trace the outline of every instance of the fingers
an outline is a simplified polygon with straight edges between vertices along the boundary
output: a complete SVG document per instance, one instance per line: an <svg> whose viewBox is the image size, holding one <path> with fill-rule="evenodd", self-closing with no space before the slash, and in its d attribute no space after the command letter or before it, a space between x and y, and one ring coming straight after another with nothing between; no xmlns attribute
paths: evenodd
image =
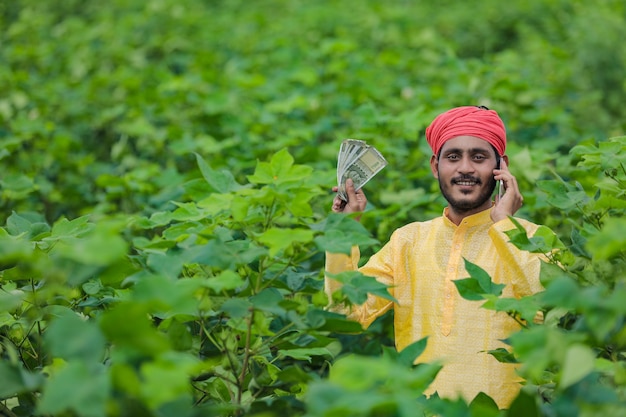
<svg viewBox="0 0 626 417"><path fill-rule="evenodd" d="M504 160L501 160L501 168L494 170L494 177L496 181L502 181L503 191L500 192L501 196L496 197L496 205L492 213L492 217L494 217L494 221L500 220L509 216L513 216L523 205L523 197L519 189L518 183L516 179L509 170Z"/></svg>
<svg viewBox="0 0 626 417"><path fill-rule="evenodd" d="M356 191L352 180L348 179L346 182L346 193L348 198L347 202L336 196L333 200L332 211L339 213L351 213L364 211L367 204L367 199L364 193L361 189L357 190ZM333 187L333 191L337 192L337 187Z"/></svg>
<svg viewBox="0 0 626 417"><path fill-rule="evenodd" d="M504 188L503 194L503 198L508 195L509 195L511 199L519 200L520 206L523 198L519 190L518 184L516 179L509 170L507 165L504 160L501 160L501 168L498 170L494 170L494 177L497 181L501 181Z"/></svg>
<svg viewBox="0 0 626 417"><path fill-rule="evenodd" d="M345 207L346 207L346 202L338 197L339 196L335 196L331 209L334 213L339 213L343 212Z"/></svg>

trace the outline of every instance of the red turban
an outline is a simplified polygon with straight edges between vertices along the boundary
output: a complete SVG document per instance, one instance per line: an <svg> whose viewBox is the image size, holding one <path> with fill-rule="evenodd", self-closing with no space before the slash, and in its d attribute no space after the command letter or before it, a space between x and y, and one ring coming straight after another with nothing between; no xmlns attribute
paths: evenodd
<svg viewBox="0 0 626 417"><path fill-rule="evenodd" d="M437 116L426 130L426 138L435 155L438 155L440 150L444 143L450 139L460 136L470 136L477 137L486 141L493 145L497 151L499 155L504 155L506 144L506 131L503 122L498 115L496 111L474 106L464 106L451 109Z"/></svg>

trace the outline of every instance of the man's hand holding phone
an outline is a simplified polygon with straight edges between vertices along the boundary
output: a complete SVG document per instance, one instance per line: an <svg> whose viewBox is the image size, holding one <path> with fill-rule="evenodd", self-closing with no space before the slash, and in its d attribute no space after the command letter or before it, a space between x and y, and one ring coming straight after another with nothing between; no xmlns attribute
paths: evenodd
<svg viewBox="0 0 626 417"><path fill-rule="evenodd" d="M509 170L507 164L508 159L504 155L500 160L500 167L494 170L494 179L498 182L497 186L498 190L494 208L492 209L491 216L493 221L497 222L515 214L523 204L523 197L520 192L516 179Z"/></svg>

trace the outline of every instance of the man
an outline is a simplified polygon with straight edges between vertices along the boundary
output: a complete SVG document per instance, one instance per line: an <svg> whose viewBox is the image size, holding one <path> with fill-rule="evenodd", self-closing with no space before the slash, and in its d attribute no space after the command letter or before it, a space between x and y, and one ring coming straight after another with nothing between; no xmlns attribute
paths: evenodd
<svg viewBox="0 0 626 417"><path fill-rule="evenodd" d="M423 362L441 361L444 366L430 388L441 396L455 398L460 394L469 402L481 391L492 397L501 408L507 408L519 391L521 378L516 375L514 365L500 363L486 351L506 346L500 341L519 328L515 320L504 313L480 308L481 302L464 300L452 281L469 277L464 267L464 258L485 269L496 283L506 284L503 297L523 297L542 290L539 280L540 259L536 255L519 250L512 245L504 232L515 228L510 219L522 205L523 199L516 180L507 167L509 160L505 153L506 135L504 124L496 112L481 106L465 106L452 109L436 117L426 131L426 139L433 151L430 161L431 169L448 204L442 216L428 221L411 223L396 230L387 244L358 270L390 286L389 291L399 303L372 296L362 306L355 306L347 313L366 327L389 309L394 308L395 343L399 350L428 335L427 349L417 360ZM335 197L331 210L344 213L363 212L368 201L362 190L355 191L352 182L347 182L347 203ZM359 248L354 248L351 256L327 253L326 270L330 275L358 268ZM326 291L330 295L341 286L338 282L327 276ZM522 219L517 219L531 236L539 226ZM493 201L491 197L498 181L502 181L504 193Z"/></svg>

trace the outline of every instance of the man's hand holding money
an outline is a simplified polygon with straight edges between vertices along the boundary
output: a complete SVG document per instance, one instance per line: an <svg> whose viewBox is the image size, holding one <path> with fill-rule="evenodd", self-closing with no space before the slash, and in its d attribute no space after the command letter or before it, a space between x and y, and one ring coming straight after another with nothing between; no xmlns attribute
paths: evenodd
<svg viewBox="0 0 626 417"><path fill-rule="evenodd" d="M346 213L361 212L365 210L367 203L367 199L362 190L363 185L387 165L387 162L380 152L373 147L360 140L351 139L347 139L342 142L338 156L337 173L337 177L338 185L332 188L337 193L333 202L332 211L339 213Z"/></svg>
<svg viewBox="0 0 626 417"><path fill-rule="evenodd" d="M355 189L353 180L349 178L346 181L345 188L348 199L348 203L336 195L333 200L332 211L336 213L346 213L363 212L367 204L367 199L362 189L356 190ZM336 186L332 188L334 192L338 192L338 187Z"/></svg>
<svg viewBox="0 0 626 417"><path fill-rule="evenodd" d="M345 188L347 179L352 179L355 189L358 190L388 164L380 152L362 140L351 139L347 139L342 142L338 156L337 171L337 178L338 194L344 201L348 201L348 196Z"/></svg>

